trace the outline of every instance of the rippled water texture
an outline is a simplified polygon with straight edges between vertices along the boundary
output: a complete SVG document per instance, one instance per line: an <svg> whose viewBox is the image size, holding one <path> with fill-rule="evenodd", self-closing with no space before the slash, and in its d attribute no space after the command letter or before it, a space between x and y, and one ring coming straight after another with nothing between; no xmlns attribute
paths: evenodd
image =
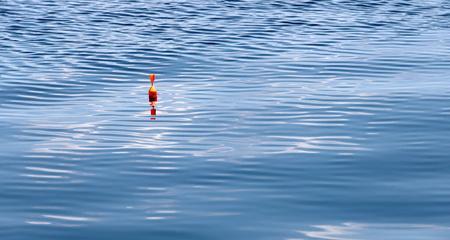
<svg viewBox="0 0 450 240"><path fill-rule="evenodd" d="M2 0L0 4L0 240L55 239L91 240L156 239L201 239L377 240L381 239L446 240L450 235L450 2L445 0L340 1L332 0L227 1L223 0L164 1L18 1ZM149 73L156 73L159 96L156 119L151 121L147 95Z"/></svg>

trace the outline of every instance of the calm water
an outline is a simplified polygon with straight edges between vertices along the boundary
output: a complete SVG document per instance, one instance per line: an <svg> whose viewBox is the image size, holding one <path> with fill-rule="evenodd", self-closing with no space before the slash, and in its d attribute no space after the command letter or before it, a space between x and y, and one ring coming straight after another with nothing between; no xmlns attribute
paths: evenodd
<svg viewBox="0 0 450 240"><path fill-rule="evenodd" d="M294 0L256 1L195 0L191 1L18 1L2 0L0 6L0 240L49 239L54 240L179 239L265 239L302 240L450 239L450 2L445 0L341 1L337 0L307 1ZM149 73L156 73L159 100L157 120L150 120L147 94Z"/></svg>

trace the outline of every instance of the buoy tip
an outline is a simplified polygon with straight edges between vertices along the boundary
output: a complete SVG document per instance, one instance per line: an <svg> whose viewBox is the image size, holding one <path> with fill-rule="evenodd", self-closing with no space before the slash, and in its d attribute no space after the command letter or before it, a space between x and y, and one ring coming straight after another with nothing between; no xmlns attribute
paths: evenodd
<svg viewBox="0 0 450 240"><path fill-rule="evenodd" d="M151 82L153 83L155 81L156 75L154 74L150 74L149 77Z"/></svg>

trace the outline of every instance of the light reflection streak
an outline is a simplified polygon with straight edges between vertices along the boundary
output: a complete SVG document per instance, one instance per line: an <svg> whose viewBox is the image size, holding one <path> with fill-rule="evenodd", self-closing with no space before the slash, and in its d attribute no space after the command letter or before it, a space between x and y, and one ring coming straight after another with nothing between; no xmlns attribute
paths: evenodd
<svg viewBox="0 0 450 240"><path fill-rule="evenodd" d="M311 226L316 230L299 230L297 232L308 238L327 240L358 240L362 239L367 240L390 239L418 239L422 240L435 239L448 239L440 237L446 236L450 236L450 227L448 226L425 224L398 224L356 223L347 222L339 225L315 225Z"/></svg>

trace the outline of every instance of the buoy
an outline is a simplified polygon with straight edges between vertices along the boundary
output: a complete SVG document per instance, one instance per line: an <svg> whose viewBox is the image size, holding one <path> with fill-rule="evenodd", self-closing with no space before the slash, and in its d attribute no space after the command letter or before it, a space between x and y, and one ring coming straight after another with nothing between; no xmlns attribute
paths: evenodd
<svg viewBox="0 0 450 240"><path fill-rule="evenodd" d="M157 91L154 85L155 78L156 78L155 74L150 74L149 77L150 78L151 86L148 91L149 102L151 106L150 112L151 118L149 119L153 120L156 120L156 111L157 95Z"/></svg>
<svg viewBox="0 0 450 240"><path fill-rule="evenodd" d="M156 78L155 74L150 74L149 76L151 84L151 86L149 90L148 89L149 101L152 106L156 104L157 100L157 91L154 85L155 78Z"/></svg>

